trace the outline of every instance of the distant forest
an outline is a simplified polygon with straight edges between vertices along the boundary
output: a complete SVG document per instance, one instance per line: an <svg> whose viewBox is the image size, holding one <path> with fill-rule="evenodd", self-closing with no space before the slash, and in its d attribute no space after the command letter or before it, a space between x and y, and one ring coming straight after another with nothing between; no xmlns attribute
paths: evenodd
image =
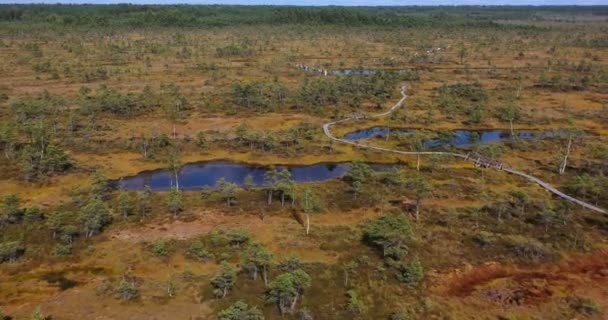
<svg viewBox="0 0 608 320"><path fill-rule="evenodd" d="M314 25L414 27L456 27L460 26L495 27L506 27L497 20L536 20L553 19L557 16L565 20L577 15L605 16L608 20L608 6L554 6L538 7L516 6L488 7L484 6L432 7L308 7L282 6L238 6L216 5L173 5L169 6L120 4L116 5L28 5L6 4L0 6L0 25L14 25L17 21L23 28L23 24L56 28L71 27L98 28L103 27L147 28L162 27L223 27L237 25L276 25L291 24Z"/></svg>

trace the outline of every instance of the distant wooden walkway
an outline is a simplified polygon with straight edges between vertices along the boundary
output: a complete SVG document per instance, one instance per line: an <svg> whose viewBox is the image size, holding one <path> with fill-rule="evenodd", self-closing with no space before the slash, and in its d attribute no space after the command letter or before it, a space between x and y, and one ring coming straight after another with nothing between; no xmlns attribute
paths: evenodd
<svg viewBox="0 0 608 320"><path fill-rule="evenodd" d="M606 210L603 209L565 194L549 184L531 175L512 169L507 165L503 163L492 161L476 155L454 153L448 152L434 152L430 151L422 152L413 152L403 151L364 144L335 137L331 132L330 127L336 124L353 120L375 118L383 117L389 115L403 104L407 98L407 88L405 83L401 84L401 91L402 98L394 105L386 111L382 113L374 115L362 115L358 114L336 121L325 123L323 126L324 133L329 139L361 148L406 155L443 155L461 158L464 160L473 162L476 166L490 168L510 173L530 180L557 196L572 202L588 209L604 214L608 214Z"/></svg>

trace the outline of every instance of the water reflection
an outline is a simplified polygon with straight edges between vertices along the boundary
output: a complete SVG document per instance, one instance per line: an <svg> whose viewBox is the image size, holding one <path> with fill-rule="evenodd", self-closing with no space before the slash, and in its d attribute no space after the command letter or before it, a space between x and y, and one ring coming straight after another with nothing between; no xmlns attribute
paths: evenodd
<svg viewBox="0 0 608 320"><path fill-rule="evenodd" d="M187 164L182 167L178 176L180 189L189 190L196 190L206 187L214 187L219 179L223 178L238 185L242 186L246 177L251 174L255 185L264 185L264 175L271 167L224 161L210 161L204 162ZM286 167L291 173L292 179L298 183L322 181L343 176L347 173L350 163L320 163L306 166L275 166L279 171ZM146 171L134 176L124 178L116 182L114 186L127 190L142 190L146 185L156 191L165 191L170 189L172 181L172 176L168 170ZM380 171L388 170L396 165L390 164L371 164L372 169Z"/></svg>

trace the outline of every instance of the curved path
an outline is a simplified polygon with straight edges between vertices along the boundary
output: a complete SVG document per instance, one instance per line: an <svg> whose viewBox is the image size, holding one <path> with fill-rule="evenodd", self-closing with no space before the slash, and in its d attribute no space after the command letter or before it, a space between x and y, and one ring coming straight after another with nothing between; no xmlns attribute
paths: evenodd
<svg viewBox="0 0 608 320"><path fill-rule="evenodd" d="M331 122L325 123L323 126L324 133L329 139L361 148L393 153L407 155L445 155L457 157L479 163L479 159L472 159L467 155L457 153L445 152L413 152L403 151L375 146L363 144L335 137L331 132L330 128L333 125L353 120L368 118L379 118L389 115L402 105L407 98L406 89L406 84L401 84L401 92L402 98L388 110L382 113L366 117L354 116ZM523 177L536 183L543 188L558 196L588 209L604 214L608 214L606 210L603 209L565 194L549 184L535 177L522 172L507 168L490 166L486 166L492 168Z"/></svg>

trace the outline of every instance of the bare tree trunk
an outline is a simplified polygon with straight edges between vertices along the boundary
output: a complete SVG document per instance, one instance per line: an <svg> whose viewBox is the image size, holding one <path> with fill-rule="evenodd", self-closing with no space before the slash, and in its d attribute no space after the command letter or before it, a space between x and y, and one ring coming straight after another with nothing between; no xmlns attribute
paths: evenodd
<svg viewBox="0 0 608 320"><path fill-rule="evenodd" d="M281 195L281 206L284 207L285 192L282 192Z"/></svg>
<svg viewBox="0 0 608 320"><path fill-rule="evenodd" d="M41 158L44 158L44 136L42 136L41 139Z"/></svg>
<svg viewBox="0 0 608 320"><path fill-rule="evenodd" d="M166 286L167 292L167 293L172 299L173 295L173 291L171 282L167 282L167 288Z"/></svg>
<svg viewBox="0 0 608 320"><path fill-rule="evenodd" d="M299 297L299 293L296 293L296 294L290 308L290 311L293 311L294 310L297 303Z"/></svg>
<svg viewBox="0 0 608 320"><path fill-rule="evenodd" d="M344 283L345 287L348 287L349 277L349 273L346 269L344 272Z"/></svg>
<svg viewBox="0 0 608 320"><path fill-rule="evenodd" d="M264 283L265 286L267 286L267 273L266 266L262 266L262 276Z"/></svg>
<svg viewBox="0 0 608 320"><path fill-rule="evenodd" d="M173 124L173 138L176 138L176 125L174 121Z"/></svg>
<svg viewBox="0 0 608 320"><path fill-rule="evenodd" d="M148 144L147 140L144 140L143 143L144 159L145 160L149 159L148 158Z"/></svg>
<svg viewBox="0 0 608 320"><path fill-rule="evenodd" d="M267 202L269 206L272 202L272 190L268 190L268 197Z"/></svg>
<svg viewBox="0 0 608 320"><path fill-rule="evenodd" d="M571 149L572 139L572 135L570 135L566 151L566 153L560 167L559 174L563 174L565 171L567 164L567 160L569 156Z"/></svg>
<svg viewBox="0 0 608 320"><path fill-rule="evenodd" d="M307 222L306 229L306 235L310 235L309 234L310 225L309 214L306 214L306 224Z"/></svg>
<svg viewBox="0 0 608 320"><path fill-rule="evenodd" d="M420 199L418 199L416 200L416 204L415 217L417 222L419 222L420 203L421 202Z"/></svg>
<svg viewBox="0 0 608 320"><path fill-rule="evenodd" d="M417 155L417 171L420 171L420 152L418 152Z"/></svg>
<svg viewBox="0 0 608 320"><path fill-rule="evenodd" d="M517 99L521 98L520 97L520 95L522 87L522 83L520 82L518 85L516 96Z"/></svg>

